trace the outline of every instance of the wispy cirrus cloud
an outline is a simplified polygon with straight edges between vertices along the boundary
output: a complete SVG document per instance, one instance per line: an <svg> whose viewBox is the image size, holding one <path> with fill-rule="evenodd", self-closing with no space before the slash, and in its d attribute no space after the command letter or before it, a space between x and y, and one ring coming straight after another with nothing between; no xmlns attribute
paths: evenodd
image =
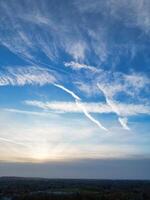
<svg viewBox="0 0 150 200"><path fill-rule="evenodd" d="M149 2L144 2L141 0L133 0L131 4L129 0L125 2L112 0L108 4L108 1L101 1L94 0L91 4L91 1L71 1L61 2L58 6L54 5L46 0L44 1L39 1L38 4L33 0L30 5L25 1L22 3L16 0L10 3L3 0L0 4L1 12L1 23L0 27L2 31L0 42L14 53L27 60L31 60L38 64L39 61L46 61L42 57L38 58L39 53L44 54L49 60L57 62L62 51L76 61L81 61L89 63L85 61L91 61L90 57L94 57L94 64L100 63L112 67L116 65L117 68L120 64L121 58L125 55L129 55L130 59L137 55L137 52L141 52L141 49L147 49L148 44L143 44L139 38L143 38L145 33L149 33L150 16L149 13ZM136 29L136 31L140 30L138 34L132 32L132 34L128 34L128 38L123 35L132 28ZM112 25L114 24L118 24L117 29ZM5 31L9 31L9 35L5 34ZM121 26L123 31L118 31ZM36 31L36 35L32 33ZM144 56L148 58L148 54ZM111 63L108 63L108 58Z"/></svg>
<svg viewBox="0 0 150 200"><path fill-rule="evenodd" d="M96 67L87 65L85 64L72 61L70 62L66 62L63 64L67 67L69 67L73 69L73 70L77 70L77 71L82 69L87 70L94 72L98 72L99 71Z"/></svg>
<svg viewBox="0 0 150 200"><path fill-rule="evenodd" d="M88 93L93 92L89 89L89 85L92 89L94 88L98 89L95 86L95 81L99 80L98 87L103 93L106 99L107 105L97 104L92 103L88 105L87 103L82 102L80 97L70 90L69 90L62 85L55 83L57 80L54 74L51 70L33 66L27 66L23 67L17 67L15 68L9 67L2 71L0 75L0 86L9 85L19 85L21 86L27 84L38 84L40 85L51 84L63 90L71 95L75 99L75 103L78 108L71 108L75 105L67 104L64 109L64 103L60 104L60 106L53 104L58 112L82 112L92 121L96 124L103 129L106 129L88 113L93 113L97 109L96 113L116 113L118 117L118 120L124 129L130 129L127 125L127 116L142 114L149 114L149 106L144 106L141 104L134 105L130 103L131 104L123 104L120 102L115 100L115 96L119 94L120 92L124 92L128 95L134 96L140 92L142 88L144 88L149 82L148 78L134 74L129 75L125 75L120 73L115 73L114 77L118 76L117 82L113 80L109 81L110 73L102 70L100 70L101 72L96 78L91 85L85 84L86 88L82 88L83 90L88 89ZM79 84L75 83L75 86L81 90ZM125 106L129 108L125 110ZM97 90L96 93L100 91ZM104 79L105 77L105 81L103 81ZM112 82L112 84L109 83ZM38 104L39 107L39 101ZM144 110L147 109L147 111Z"/></svg>
<svg viewBox="0 0 150 200"><path fill-rule="evenodd" d="M107 1L104 4L103 1L95 0L94 3L89 0L87 1L83 0L79 1L80 0L76 1L75 0L75 4L81 13L100 13L104 15L105 10L109 9L110 13L109 14L111 18L120 19L122 23L123 23L128 27L138 27L143 30L147 33L149 32L149 20L150 16L149 11L149 3L148 1L138 0L133 0L131 3L129 0L123 2L119 0L115 0Z"/></svg>
<svg viewBox="0 0 150 200"><path fill-rule="evenodd" d="M99 92L97 85L98 82L104 90L107 91L107 95L112 98L116 98L118 94L123 93L131 99L136 97L136 100L140 100L141 96L140 98L141 93L146 92L148 93L150 86L150 81L147 75L148 74L145 74L133 72L126 74L122 72L116 72L118 71L113 72L110 70L103 70L102 68L96 67L97 71L97 73L88 72L88 70L85 70L84 79L81 78L74 81L73 81L76 86L78 89L86 94L90 95L90 91L91 92L91 96L94 94L98 94Z"/></svg>
<svg viewBox="0 0 150 200"><path fill-rule="evenodd" d="M76 61L81 60L81 61L85 59L85 54L87 47L86 43L82 40L83 41L69 42L64 44L65 49L68 54L72 55L72 56Z"/></svg>
<svg viewBox="0 0 150 200"><path fill-rule="evenodd" d="M0 142L3 143L9 143L14 145L18 145L24 147L28 148L27 147L29 146L23 143L24 142L19 142L15 140L2 137L0 137Z"/></svg>
<svg viewBox="0 0 150 200"><path fill-rule="evenodd" d="M75 102L71 102L55 101L45 102L33 100L27 100L26 99L25 104L41 108L45 110L49 110L62 112L82 113L82 111L81 107L77 106ZM80 102L85 108L88 112L93 113L107 113L111 112L110 107L108 105L100 103L92 103Z"/></svg>
<svg viewBox="0 0 150 200"><path fill-rule="evenodd" d="M126 104L126 108L124 107L125 110L130 110L130 108L131 104L134 108L133 102L140 105L140 107L143 103L143 108L146 104L149 111L149 103L148 99L143 99L143 93L148 95L148 92L150 87L150 83L149 78L145 75L138 73L134 73L126 74L119 72L113 72L100 69L99 70L98 74L93 75L94 79L89 83L89 81L85 82L86 81L79 81L81 80L74 82L74 83L79 90L83 92L87 95L91 97L94 95L98 95L99 92L101 92L101 95L104 96L105 100L107 104L111 109L118 117L119 122L123 128L129 130L129 128L127 124L127 117L126 112L121 109L120 110L120 105L125 103ZM121 96L124 96L124 99L119 100ZM91 75L93 74L91 73L87 73Z"/></svg>
<svg viewBox="0 0 150 200"><path fill-rule="evenodd" d="M108 79L108 81L106 78L105 82L101 81L98 84L97 82L97 86L103 94L105 98L107 103L117 115L118 116L118 120L124 129L130 130L127 124L127 118L124 118L124 113L120 111L119 107L118 107L120 99L119 101L117 101L115 100L118 95L122 93L126 95L126 102L128 102L128 99L133 99L134 103L135 101L135 97L138 102L142 101L141 94L143 91L148 89L150 85L150 82L147 76L144 76L140 74L134 74L136 73L128 74L119 73L115 72L112 80L109 79L109 75L108 77L106 76ZM146 103L149 104L149 102Z"/></svg>
<svg viewBox="0 0 150 200"><path fill-rule="evenodd" d="M9 30L9 36L0 32L0 43L7 48L13 53L17 55L29 63L32 61L37 64L41 62L46 64L45 60L38 56L42 54L49 60L57 62L58 54L60 57L60 48L65 53L69 55L76 60L84 60L85 56L88 46L84 39L80 36L80 32L73 37L72 33L77 28L75 24L70 27L70 22L65 20L68 19L63 16L63 12L58 12L60 17L62 18L61 23L57 23L59 18L54 12L49 12L50 7L47 6L47 2L41 2L37 5L34 1L30 2L32 9L31 11L29 4L27 2L21 3L16 1L9 4L3 0L0 4L0 8L3 12L2 13L2 20L0 26L1 30L5 30L6 25ZM54 6L54 10L58 10ZM25 8L26 12L22 12ZM14 17L13 13L17 13ZM34 36L33 32L37 32Z"/></svg>
<svg viewBox="0 0 150 200"><path fill-rule="evenodd" d="M39 112L27 110L16 109L12 108L4 108L3 111L15 113L27 115L43 116L44 118L44 116L47 117L52 113L44 112Z"/></svg>
<svg viewBox="0 0 150 200"><path fill-rule="evenodd" d="M78 107L75 102L70 102L56 101L52 101L46 102L34 100L26 100L24 103L28 105L29 105L41 108L45 110L48 110L61 112L82 113L82 111L81 107ZM117 102L116 105L121 116L136 116L141 114L150 115L150 107L138 104L125 104ZM99 103L89 102L91 103L84 102L80 102L89 113L100 113L98 114L104 113L108 114L109 113L114 113L115 111L106 103Z"/></svg>
<svg viewBox="0 0 150 200"><path fill-rule="evenodd" d="M47 69L42 68L33 66L24 66L20 67L8 67L2 70L1 68L0 73L0 86L13 85L15 86L16 85L22 86L26 84L30 84L32 85L36 84L41 85L53 83L56 81L56 78L54 74Z"/></svg>

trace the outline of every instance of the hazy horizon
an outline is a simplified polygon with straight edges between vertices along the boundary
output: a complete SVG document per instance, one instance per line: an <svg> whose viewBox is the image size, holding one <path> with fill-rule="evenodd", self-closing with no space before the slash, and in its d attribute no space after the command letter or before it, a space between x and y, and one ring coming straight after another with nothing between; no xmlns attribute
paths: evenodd
<svg viewBox="0 0 150 200"><path fill-rule="evenodd" d="M150 175L149 171L150 163L150 159L132 159L134 160L128 159L124 160L120 159L100 160L84 159L86 160L66 161L43 163L5 163L0 162L0 177L4 176L27 177L49 178L72 179L97 179L128 180L150 180Z"/></svg>

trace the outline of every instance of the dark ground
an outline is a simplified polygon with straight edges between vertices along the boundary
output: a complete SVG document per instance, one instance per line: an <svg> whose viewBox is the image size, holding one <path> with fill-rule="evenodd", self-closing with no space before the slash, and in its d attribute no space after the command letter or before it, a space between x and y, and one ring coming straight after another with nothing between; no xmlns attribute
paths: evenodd
<svg viewBox="0 0 150 200"><path fill-rule="evenodd" d="M31 178L27 178L5 177L0 177L0 200L144 200L150 200L150 181L146 181L112 180L79 180L71 179L51 179Z"/></svg>

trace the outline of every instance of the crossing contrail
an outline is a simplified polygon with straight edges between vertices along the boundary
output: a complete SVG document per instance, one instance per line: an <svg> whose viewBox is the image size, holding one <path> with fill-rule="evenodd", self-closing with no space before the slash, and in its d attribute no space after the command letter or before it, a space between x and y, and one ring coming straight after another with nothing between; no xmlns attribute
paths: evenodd
<svg viewBox="0 0 150 200"><path fill-rule="evenodd" d="M81 98L78 96L73 92L62 85L58 84L52 84L55 86L63 90L67 93L71 95L75 100L76 105L81 108L83 112L88 119L94 123L100 128L106 131L108 130L101 124L101 123L91 116L83 105L81 101Z"/></svg>
<svg viewBox="0 0 150 200"><path fill-rule="evenodd" d="M107 93L103 87L101 87L99 83L97 83L97 87L98 87L100 91L102 91L105 97L106 101L106 102L111 108L113 112L117 114L119 123L120 123L123 128L127 130L131 130L130 129L127 124L128 121L126 117L122 117L120 111L119 112L117 105L116 107L116 103L113 102L115 101L112 101L110 97L109 99Z"/></svg>

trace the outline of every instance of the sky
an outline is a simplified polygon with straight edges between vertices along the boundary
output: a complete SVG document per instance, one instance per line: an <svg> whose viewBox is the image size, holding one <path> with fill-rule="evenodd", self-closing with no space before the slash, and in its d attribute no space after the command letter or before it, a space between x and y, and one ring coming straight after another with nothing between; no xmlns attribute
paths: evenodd
<svg viewBox="0 0 150 200"><path fill-rule="evenodd" d="M74 178L101 178L150 179L149 169L150 165L150 40L150 0L144 0L46 0L0 0L0 175L30 176Z"/></svg>

